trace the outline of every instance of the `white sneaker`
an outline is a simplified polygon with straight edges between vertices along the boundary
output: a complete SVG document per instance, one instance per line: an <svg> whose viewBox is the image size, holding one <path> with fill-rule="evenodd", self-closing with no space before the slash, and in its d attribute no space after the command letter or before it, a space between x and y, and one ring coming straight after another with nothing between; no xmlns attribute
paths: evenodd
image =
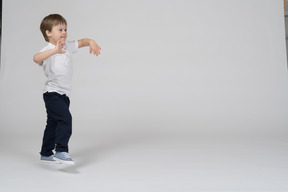
<svg viewBox="0 0 288 192"><path fill-rule="evenodd" d="M42 154L40 159L42 163L53 164L59 164L62 163L54 159L54 155L48 156L42 156Z"/></svg>
<svg viewBox="0 0 288 192"><path fill-rule="evenodd" d="M75 165L75 163L72 159L67 152L56 152L56 155L55 153L54 158L64 164L71 165Z"/></svg>

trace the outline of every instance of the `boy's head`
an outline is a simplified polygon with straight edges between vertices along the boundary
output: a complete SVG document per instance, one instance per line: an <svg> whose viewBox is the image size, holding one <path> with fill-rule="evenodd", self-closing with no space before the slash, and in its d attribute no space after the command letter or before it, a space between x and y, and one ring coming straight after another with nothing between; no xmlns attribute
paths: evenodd
<svg viewBox="0 0 288 192"><path fill-rule="evenodd" d="M58 14L51 14L47 16L42 20L40 27L40 29L45 39L45 41L49 42L48 33L51 32L53 27L59 25L63 25L67 26L67 20L66 22L65 18Z"/></svg>

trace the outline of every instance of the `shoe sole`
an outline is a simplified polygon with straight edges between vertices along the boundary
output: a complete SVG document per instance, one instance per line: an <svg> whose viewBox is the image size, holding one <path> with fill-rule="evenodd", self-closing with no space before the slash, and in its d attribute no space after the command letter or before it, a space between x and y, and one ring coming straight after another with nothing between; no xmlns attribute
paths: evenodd
<svg viewBox="0 0 288 192"><path fill-rule="evenodd" d="M61 164L61 162L57 160L53 161L45 160L41 160L41 163L46 164Z"/></svg>
<svg viewBox="0 0 288 192"><path fill-rule="evenodd" d="M53 158L57 160L55 161L58 161L62 164L71 165L71 166L75 165L75 162L73 161L68 161L62 160L56 157Z"/></svg>

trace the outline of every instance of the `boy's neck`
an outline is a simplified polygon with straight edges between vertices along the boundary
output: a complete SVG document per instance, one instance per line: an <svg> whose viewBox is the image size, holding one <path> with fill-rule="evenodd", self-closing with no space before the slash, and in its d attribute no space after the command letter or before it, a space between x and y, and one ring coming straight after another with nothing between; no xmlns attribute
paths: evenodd
<svg viewBox="0 0 288 192"><path fill-rule="evenodd" d="M54 46L58 45L52 41L49 41L49 43L54 45Z"/></svg>

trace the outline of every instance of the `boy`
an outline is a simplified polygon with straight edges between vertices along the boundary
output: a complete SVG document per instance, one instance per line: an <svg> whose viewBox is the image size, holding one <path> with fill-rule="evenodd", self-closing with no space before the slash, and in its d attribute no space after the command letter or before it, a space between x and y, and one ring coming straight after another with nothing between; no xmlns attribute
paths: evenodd
<svg viewBox="0 0 288 192"><path fill-rule="evenodd" d="M41 151L41 161L51 163L62 163L72 165L76 164L74 162L68 153L68 144L72 131L72 117L69 110L70 101L68 96L69 96L71 88L72 68L71 55L76 52L78 48L89 46L90 48L90 53L99 56L101 48L97 45L95 41L91 39L83 39L76 41L66 41L67 35L67 22L60 14L52 14L45 17L41 23L40 28L45 40L49 43L39 53L35 54L33 60L41 66L43 66L44 72L48 79L45 85L43 97L44 98L47 115L47 124L44 133ZM53 150L57 151L54 156Z"/></svg>

